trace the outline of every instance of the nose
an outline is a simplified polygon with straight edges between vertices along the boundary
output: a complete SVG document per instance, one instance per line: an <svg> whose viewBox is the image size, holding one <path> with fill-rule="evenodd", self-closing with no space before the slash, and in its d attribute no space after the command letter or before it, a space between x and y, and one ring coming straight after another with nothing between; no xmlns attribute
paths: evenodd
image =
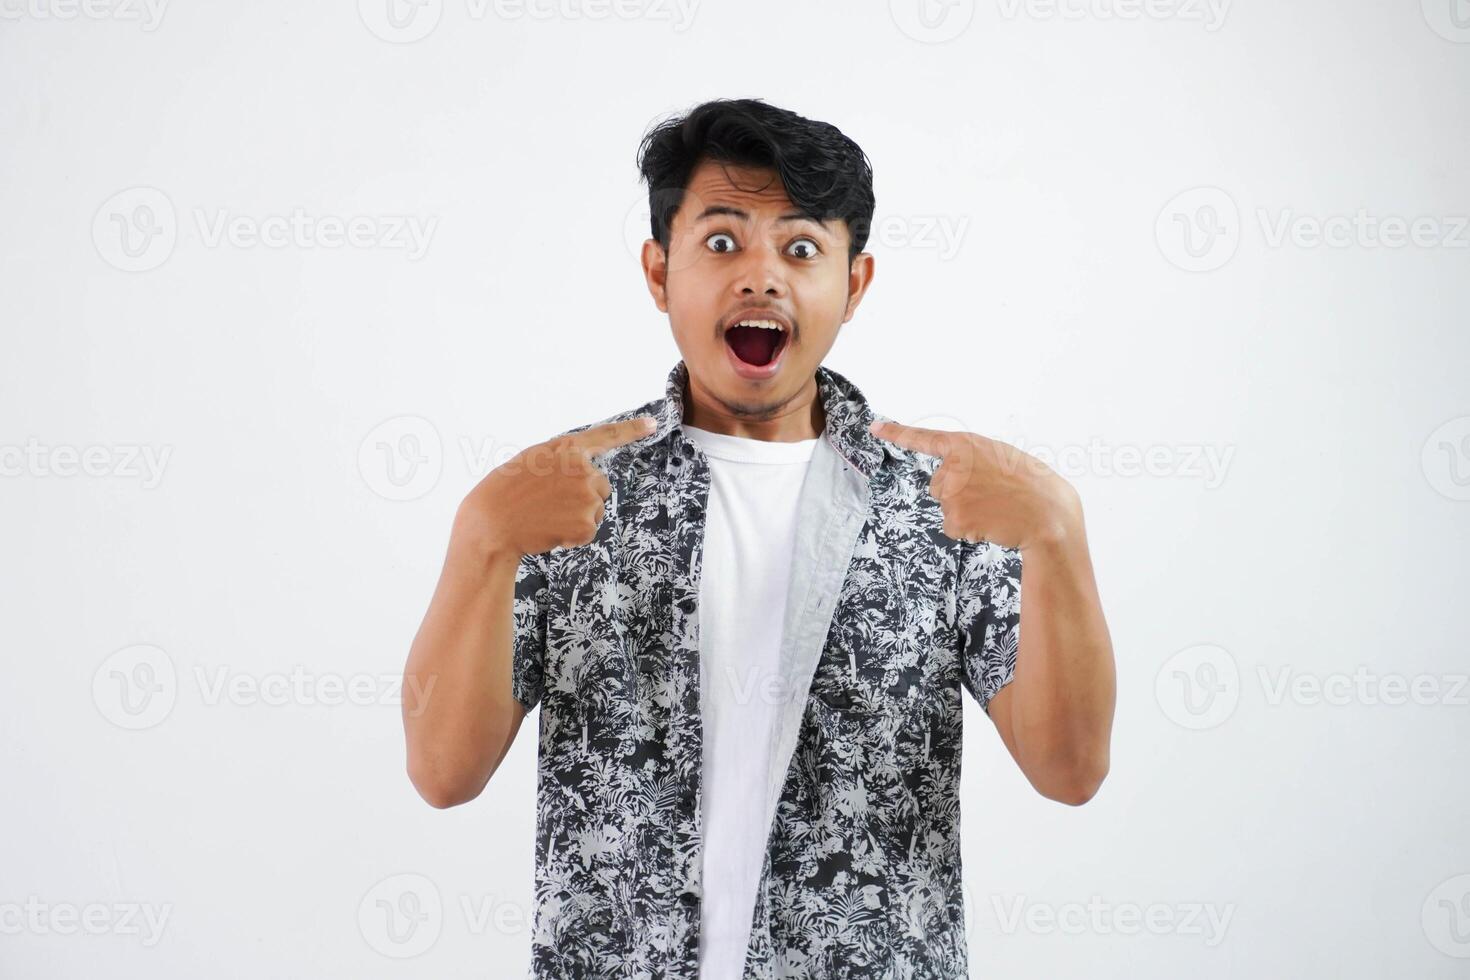
<svg viewBox="0 0 1470 980"><path fill-rule="evenodd" d="M746 246L742 262L739 266L735 284L742 299L758 294L773 298L786 297L788 287L785 278L785 271L779 247L768 241L756 241Z"/></svg>

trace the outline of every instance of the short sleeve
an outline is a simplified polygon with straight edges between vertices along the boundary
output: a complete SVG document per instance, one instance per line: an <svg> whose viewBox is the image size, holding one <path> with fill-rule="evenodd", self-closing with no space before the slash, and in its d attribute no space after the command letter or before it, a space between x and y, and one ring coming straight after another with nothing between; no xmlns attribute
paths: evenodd
<svg viewBox="0 0 1470 980"><path fill-rule="evenodd" d="M518 564L515 581L513 611L512 694L528 713L539 703L544 689L544 671L547 631L548 589L548 559L545 553L522 556Z"/></svg>
<svg viewBox="0 0 1470 980"><path fill-rule="evenodd" d="M988 715L990 699L1013 679L1019 642L1022 559L1019 550L985 542L964 546L957 582L956 612L959 631L962 682Z"/></svg>

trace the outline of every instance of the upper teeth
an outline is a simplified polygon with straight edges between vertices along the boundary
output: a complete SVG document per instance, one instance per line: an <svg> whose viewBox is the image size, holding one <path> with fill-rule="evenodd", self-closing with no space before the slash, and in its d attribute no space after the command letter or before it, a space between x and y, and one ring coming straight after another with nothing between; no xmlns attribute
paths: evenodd
<svg viewBox="0 0 1470 980"><path fill-rule="evenodd" d="M782 325L775 321L767 320L743 320L736 324L738 326L744 326L761 328L765 329L782 330Z"/></svg>

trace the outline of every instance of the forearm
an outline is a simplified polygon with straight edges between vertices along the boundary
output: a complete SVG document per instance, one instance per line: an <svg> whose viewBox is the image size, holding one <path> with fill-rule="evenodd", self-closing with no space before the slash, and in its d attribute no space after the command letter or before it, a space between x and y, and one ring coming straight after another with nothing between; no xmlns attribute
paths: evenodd
<svg viewBox="0 0 1470 980"><path fill-rule="evenodd" d="M1019 648L1007 715L1015 758L1034 785L1055 798L1089 799L1108 772L1110 739L1116 696L1116 680L1112 646L1097 590L1079 503L1052 534L1022 549L1022 582Z"/></svg>
<svg viewBox="0 0 1470 980"><path fill-rule="evenodd" d="M476 798L499 765L525 714L511 693L514 586L519 557L487 549L476 535L457 525L432 600L410 650L404 678L403 715L407 744L409 777L420 794L435 807L451 806Z"/></svg>

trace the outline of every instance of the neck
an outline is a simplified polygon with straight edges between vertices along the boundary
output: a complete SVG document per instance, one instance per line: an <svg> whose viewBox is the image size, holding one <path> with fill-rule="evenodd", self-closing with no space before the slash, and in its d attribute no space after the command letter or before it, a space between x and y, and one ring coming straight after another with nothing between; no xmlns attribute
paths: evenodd
<svg viewBox="0 0 1470 980"><path fill-rule="evenodd" d="M704 388L690 375L686 383L683 422L694 427L719 434L776 442L792 442L818 438L825 425L825 417L815 373L793 396L773 406L754 406L726 402Z"/></svg>

